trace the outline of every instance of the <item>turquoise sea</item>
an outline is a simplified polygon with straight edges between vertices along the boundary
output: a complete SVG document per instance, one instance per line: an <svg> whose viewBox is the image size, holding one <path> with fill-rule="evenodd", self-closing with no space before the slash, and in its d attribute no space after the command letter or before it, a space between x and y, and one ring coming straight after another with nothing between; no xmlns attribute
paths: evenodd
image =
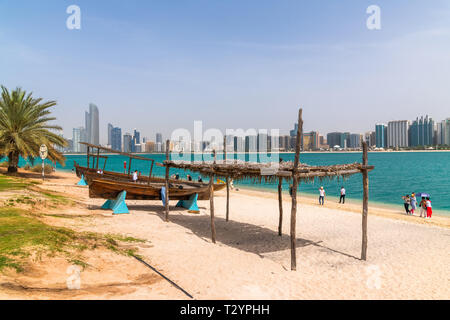
<svg viewBox="0 0 450 320"><path fill-rule="evenodd" d="M450 152L397 152L383 153L369 153L369 164L374 165L375 169L369 174L370 184L369 183L370 202L381 205L395 206L400 209L404 206L401 196L415 192L425 192L430 194L434 210L444 214L450 215ZM355 175L345 181L337 180L309 183L302 183L299 187L299 191L310 194L317 194L317 189L322 185L326 190L329 202L334 196L337 202L341 185L345 186L347 193L347 198L351 200L362 200L362 175ZM361 162L362 153L303 153L301 157L301 162L311 165L325 165ZM128 158L120 155L109 155L106 165L106 170L123 172L123 161L128 162ZM74 160L81 165L86 166L86 155L67 155L66 166L60 169L72 171ZM236 186L276 190L278 184L253 184L249 181L242 181L234 184ZM145 161L133 160L131 169L140 171L148 176L149 170L149 164ZM153 159L157 162L162 162L166 157L162 154L145 154L141 156ZM166 169L154 165L153 174L159 176L164 176ZM284 160L293 160L294 153L281 153L280 157ZM181 177L185 177L188 172L178 171ZM287 182L282 188L289 190ZM103 159L100 159L100 167L103 167ZM195 179L197 174L190 173ZM177 172L177 170L171 170L171 174ZM257 160L265 162L264 158ZM25 164L22 159L20 165Z"/></svg>

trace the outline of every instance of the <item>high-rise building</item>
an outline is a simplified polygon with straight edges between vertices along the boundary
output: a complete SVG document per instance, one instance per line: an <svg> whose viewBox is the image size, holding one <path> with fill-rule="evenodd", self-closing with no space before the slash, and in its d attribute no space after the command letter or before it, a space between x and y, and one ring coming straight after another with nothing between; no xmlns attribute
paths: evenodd
<svg viewBox="0 0 450 320"><path fill-rule="evenodd" d="M395 148L400 147L409 147L409 122L406 120L400 120L398 121L392 121L388 122L387 131L387 147L391 147Z"/></svg>
<svg viewBox="0 0 450 320"><path fill-rule="evenodd" d="M72 142L73 146L72 149L74 153L86 152L84 151L86 150L85 146L80 144L80 142L86 142L86 131L84 127L80 127L78 128L74 128L73 131L73 135Z"/></svg>
<svg viewBox="0 0 450 320"><path fill-rule="evenodd" d="M351 148L360 148L361 146L361 135L359 134L349 134L348 137L348 147Z"/></svg>
<svg viewBox="0 0 450 320"><path fill-rule="evenodd" d="M302 146L303 150L311 151L314 150L318 150L319 148L319 134L318 132L310 131L312 132L303 133L302 138L303 139Z"/></svg>
<svg viewBox="0 0 450 320"><path fill-rule="evenodd" d="M245 151L248 152L257 152L257 144L258 146L257 139L258 141L257 137L258 136L252 135L245 137Z"/></svg>
<svg viewBox="0 0 450 320"><path fill-rule="evenodd" d="M420 119L418 118L411 124L410 129L410 146L426 146L433 145L434 135L434 121L427 115L424 119L423 115Z"/></svg>
<svg viewBox="0 0 450 320"><path fill-rule="evenodd" d="M436 126L436 144L439 145L450 145L450 118L447 118L447 119L437 123Z"/></svg>
<svg viewBox="0 0 450 320"><path fill-rule="evenodd" d="M111 131L111 147L113 150L122 151L122 132L121 128L117 127L114 127Z"/></svg>
<svg viewBox="0 0 450 320"><path fill-rule="evenodd" d="M85 112L85 124L86 128L87 142L91 143L92 144L99 145L99 113L98 108L96 105L91 103L89 106L89 112Z"/></svg>
<svg viewBox="0 0 450 320"><path fill-rule="evenodd" d="M297 135L298 127L298 123L295 123L294 125L294 129L292 130L290 130L290 136L292 137L296 137Z"/></svg>
<svg viewBox="0 0 450 320"><path fill-rule="evenodd" d="M375 131L369 131L364 134L364 140L367 144L368 147L372 147L376 146L376 135Z"/></svg>
<svg viewBox="0 0 450 320"><path fill-rule="evenodd" d="M160 133L156 133L156 141L154 142L158 143L162 143L163 142L162 139L162 134Z"/></svg>
<svg viewBox="0 0 450 320"><path fill-rule="evenodd" d="M376 129L375 133L376 137L376 147L379 148L386 148L387 146L387 126L384 124L376 124L375 130Z"/></svg>
<svg viewBox="0 0 450 320"><path fill-rule="evenodd" d="M123 136L123 151L128 153L132 152L132 142L133 138L131 134L129 133L125 133Z"/></svg>
<svg viewBox="0 0 450 320"><path fill-rule="evenodd" d="M336 132L332 132L327 134L327 141L330 148L335 148L333 147L338 146L341 148L347 148L348 144L347 137L348 139L349 133Z"/></svg>
<svg viewBox="0 0 450 320"><path fill-rule="evenodd" d="M107 128L107 136L108 134L107 140L107 144L110 146L112 146L112 131L114 127L112 124L108 123Z"/></svg>
<svg viewBox="0 0 450 320"><path fill-rule="evenodd" d="M140 152L136 149L139 149L135 146L140 145L140 132L139 132L135 129L134 128L133 138L132 136L131 152Z"/></svg>
<svg viewBox="0 0 450 320"><path fill-rule="evenodd" d="M436 144L441 145L450 145L450 118L448 118L436 124Z"/></svg>

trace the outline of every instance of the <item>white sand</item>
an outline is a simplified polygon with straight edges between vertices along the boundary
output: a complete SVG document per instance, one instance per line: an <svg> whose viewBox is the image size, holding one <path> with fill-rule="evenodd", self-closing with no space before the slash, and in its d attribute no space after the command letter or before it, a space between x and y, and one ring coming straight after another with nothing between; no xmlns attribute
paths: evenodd
<svg viewBox="0 0 450 320"><path fill-rule="evenodd" d="M297 218L297 271L290 271L289 221L290 213L290 201L284 200L284 210L283 237L277 235L278 215L278 202L268 194L242 191L232 191L230 221L225 222L225 192L219 192L215 200L217 243L213 244L210 239L209 201L200 201L201 214L192 214L183 209L174 208L175 201L171 202L170 223L163 221L163 209L160 201L126 201L132 214L110 217L112 212L99 210L102 199L87 199L88 189L71 187L75 179L71 174L69 179L48 183L47 188L71 193L91 206L90 210L77 207L68 209L65 214L88 214L90 218L64 219L51 218L50 222L80 230L88 230L105 233L118 233L149 240L153 246L139 248L139 253L152 265L193 295L195 299L450 299L450 229L441 227L371 215L369 214L368 262L359 260L361 245L361 214L332 208L333 204L323 207L316 205L300 203ZM184 299L183 295L168 289L166 299ZM147 298L137 289L134 294L127 291L127 298ZM156 298L161 298L160 292Z"/></svg>

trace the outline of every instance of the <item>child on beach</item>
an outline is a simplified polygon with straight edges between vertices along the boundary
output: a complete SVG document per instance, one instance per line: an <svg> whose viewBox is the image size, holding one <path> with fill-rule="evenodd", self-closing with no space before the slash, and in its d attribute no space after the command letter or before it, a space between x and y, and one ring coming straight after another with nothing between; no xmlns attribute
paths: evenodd
<svg viewBox="0 0 450 320"><path fill-rule="evenodd" d="M432 207L431 202L429 197L427 197L426 200L426 204L427 214L426 218L429 219L431 219L432 213Z"/></svg>
<svg viewBox="0 0 450 320"><path fill-rule="evenodd" d="M416 209L417 199L416 201L415 193L412 193L411 196L410 200L411 210L410 209L411 215L413 215Z"/></svg>
<svg viewBox="0 0 450 320"><path fill-rule="evenodd" d="M323 186L319 188L319 203L320 205L324 205L325 190L324 190Z"/></svg>
<svg viewBox="0 0 450 320"><path fill-rule="evenodd" d="M409 195L405 195L407 196L403 196L402 198L404 201L404 205L406 213L408 216L410 213L409 207L410 203L410 199Z"/></svg>
<svg viewBox="0 0 450 320"><path fill-rule="evenodd" d="M136 169L133 173L133 178L132 176L133 182L135 182L136 183L138 179L138 172Z"/></svg>

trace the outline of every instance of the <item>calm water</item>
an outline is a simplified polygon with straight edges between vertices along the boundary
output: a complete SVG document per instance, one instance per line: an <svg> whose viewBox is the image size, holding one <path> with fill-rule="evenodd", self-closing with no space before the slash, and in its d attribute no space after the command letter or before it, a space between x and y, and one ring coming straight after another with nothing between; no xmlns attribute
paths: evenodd
<svg viewBox="0 0 450 320"><path fill-rule="evenodd" d="M415 192L425 192L430 194L434 209L450 215L450 152L393 152L391 153L369 153L369 164L374 165L376 169L369 173L370 183L370 201L387 205L395 205L400 208L404 205L401 196ZM340 188L343 184L347 191L347 198L357 200L362 199L362 175L355 175L344 181L340 180L326 181L306 184L302 183L299 187L299 192L317 194L317 189L323 185L327 193L328 200L334 197L338 198ZM311 165L325 165L361 162L361 153L307 153L301 155L301 162ZM123 162L129 158L118 155L110 155L106 164L106 171L123 171ZM71 171L74 161L84 166L86 165L86 155L71 155L67 157L66 166L61 169ZM131 169L140 171L148 176L149 170L149 164L140 160L133 160ZM242 181L234 185L257 188L276 189L278 184L253 184L249 181ZM148 154L143 156L153 159L157 162L161 162L165 159L165 155L159 154ZM164 176L166 169L154 165L153 174L159 176ZM293 160L295 154L279 154L283 160ZM181 177L185 177L187 173L183 171L178 171L174 169L171 173L179 172ZM289 186L286 182L283 188L287 191ZM103 167L103 159L100 159L100 167ZM197 174L190 173L195 179ZM264 162L264 158L258 160ZM25 164L22 159L21 165Z"/></svg>

